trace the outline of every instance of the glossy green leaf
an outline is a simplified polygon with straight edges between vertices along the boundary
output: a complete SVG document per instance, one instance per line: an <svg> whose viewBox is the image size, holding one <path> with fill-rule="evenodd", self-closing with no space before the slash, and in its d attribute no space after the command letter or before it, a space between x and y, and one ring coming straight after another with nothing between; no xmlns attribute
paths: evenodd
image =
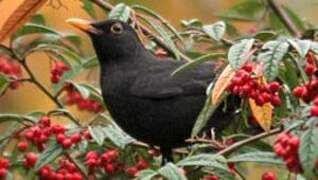
<svg viewBox="0 0 318 180"><path fill-rule="evenodd" d="M150 169L145 169L147 170L143 170L138 173L138 177L136 177L140 180L151 180L156 176L158 175L158 172L155 171Z"/></svg>
<svg viewBox="0 0 318 180"><path fill-rule="evenodd" d="M190 156L181 160L176 164L179 166L222 166L224 165L220 164L220 161L224 161L225 163L225 159L221 156L220 156L213 154L200 154L196 155Z"/></svg>
<svg viewBox="0 0 318 180"><path fill-rule="evenodd" d="M13 35L12 39L15 39L21 36L27 35L31 34L40 33L52 34L61 35L60 33L53 29L49 27L42 25L38 24L34 24L30 23L25 25Z"/></svg>
<svg viewBox="0 0 318 180"><path fill-rule="evenodd" d="M93 68L97 66L98 66L99 63L97 57L95 56L92 57L87 59L83 64L83 68L84 68L88 69Z"/></svg>
<svg viewBox="0 0 318 180"><path fill-rule="evenodd" d="M104 129L100 126L94 126L96 127L89 126L88 129L92 137L96 142L99 146L102 146L106 137L104 131Z"/></svg>
<svg viewBox="0 0 318 180"><path fill-rule="evenodd" d="M31 17L31 22L35 24L45 25L46 23L44 16L41 14L36 14Z"/></svg>
<svg viewBox="0 0 318 180"><path fill-rule="evenodd" d="M96 12L93 6L92 1L88 0L81 0L82 4L82 7L91 17L96 18Z"/></svg>
<svg viewBox="0 0 318 180"><path fill-rule="evenodd" d="M219 16L223 18L232 20L249 21L258 21L262 16L266 8L266 5L260 0L242 0L235 4L235 5L219 15Z"/></svg>
<svg viewBox="0 0 318 180"><path fill-rule="evenodd" d="M230 162L250 162L266 164L266 163L271 164L284 165L284 162L273 153L271 152L250 152L248 153L240 154L233 156L227 160Z"/></svg>
<svg viewBox="0 0 318 180"><path fill-rule="evenodd" d="M3 94L8 87L9 85L9 81L6 77L6 76L0 73L0 96Z"/></svg>
<svg viewBox="0 0 318 180"><path fill-rule="evenodd" d="M210 25L204 25L202 28L205 33L210 37L217 41L220 41L223 37L225 33L226 26L224 22L223 21L219 21L215 23Z"/></svg>
<svg viewBox="0 0 318 180"><path fill-rule="evenodd" d="M177 166L172 163L167 163L165 166L161 167L158 171L159 174L165 178L171 180L169 179L174 180L185 180L187 179L184 175L180 173L180 171Z"/></svg>
<svg viewBox="0 0 318 180"><path fill-rule="evenodd" d="M90 91L85 87L81 85L71 81L70 82L81 95L82 97L86 99L87 98L90 96Z"/></svg>
<svg viewBox="0 0 318 180"><path fill-rule="evenodd" d="M318 155L318 140L317 142L318 134L318 129L316 126L317 122L318 122L316 118L310 118L308 124L309 124L308 128L302 135L300 140L299 155L300 162L304 171L304 176L308 179L314 179L315 175L314 176L315 162L317 161Z"/></svg>
<svg viewBox="0 0 318 180"><path fill-rule="evenodd" d="M240 41L231 46L228 53L228 61L232 68L236 69L240 69L245 63L248 60L247 57L252 47L255 40L253 39L244 39Z"/></svg>
<svg viewBox="0 0 318 180"><path fill-rule="evenodd" d="M140 10L159 20L160 20L165 27L169 30L182 42L185 40L180 35L176 29L164 18L159 14L152 10L144 6L138 5L134 5L131 7L137 10Z"/></svg>
<svg viewBox="0 0 318 180"><path fill-rule="evenodd" d="M124 149L126 145L131 143L135 140L128 135L117 126L115 125L109 125L105 127L104 126L103 131L106 137L110 139L115 145L123 149Z"/></svg>
<svg viewBox="0 0 318 180"><path fill-rule="evenodd" d="M288 42L293 46L291 47L295 48L299 55L303 58L306 56L311 47L312 41L310 40L303 40L293 39L289 39Z"/></svg>
<svg viewBox="0 0 318 180"><path fill-rule="evenodd" d="M126 22L129 20L130 13L131 11L130 7L129 7L123 3L119 3L121 4L116 5L111 11L108 16L108 19L115 19L120 20Z"/></svg>
<svg viewBox="0 0 318 180"><path fill-rule="evenodd" d="M58 144L55 142L51 144L43 151L45 152L42 152L38 158L38 159L35 165L35 169L38 171L41 167L52 162L57 158L61 156L63 153L64 152L62 147Z"/></svg>
<svg viewBox="0 0 318 180"><path fill-rule="evenodd" d="M285 55L288 51L289 45L286 41L282 40L277 40L275 41L270 41L263 45L262 50L263 48L263 52L259 53L258 57L257 58L259 62L263 63L263 71L266 78L266 79L271 81L272 80L276 78L278 74L278 71L280 62Z"/></svg>

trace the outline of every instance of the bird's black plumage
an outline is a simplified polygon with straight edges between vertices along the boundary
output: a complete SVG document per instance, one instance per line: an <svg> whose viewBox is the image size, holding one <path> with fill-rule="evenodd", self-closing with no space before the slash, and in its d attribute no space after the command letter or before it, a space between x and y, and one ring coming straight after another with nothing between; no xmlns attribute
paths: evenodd
<svg viewBox="0 0 318 180"><path fill-rule="evenodd" d="M184 140L190 137L191 131L195 121L204 104L206 97L206 89L208 85L215 77L216 67L212 64L201 64L187 71L171 76L172 72L185 63L182 61L177 61L170 59L158 59L147 51L143 46L134 30L126 23L116 20L110 20L92 23L94 30L89 33L101 66L101 75L100 79L103 97L107 107L114 119L125 132L137 139L145 142L151 145L156 145L160 146L163 155L167 160L171 160L171 149L185 144ZM215 127L219 131L233 118L234 108L231 111L223 112L220 107L211 118L207 128Z"/></svg>

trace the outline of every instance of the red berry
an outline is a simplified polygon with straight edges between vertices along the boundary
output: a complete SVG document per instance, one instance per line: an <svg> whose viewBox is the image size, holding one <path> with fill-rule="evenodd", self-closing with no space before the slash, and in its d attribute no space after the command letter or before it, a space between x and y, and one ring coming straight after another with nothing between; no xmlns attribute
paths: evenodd
<svg viewBox="0 0 318 180"><path fill-rule="evenodd" d="M0 168L8 169L10 165L10 164L9 160L4 158L0 158Z"/></svg>
<svg viewBox="0 0 318 180"><path fill-rule="evenodd" d="M80 133L76 133L72 134L70 138L71 138L72 143L76 144L77 143L81 141L81 137Z"/></svg>
<svg viewBox="0 0 318 180"><path fill-rule="evenodd" d="M300 144L300 141L298 137L295 136L289 139L289 143L290 147L296 150L297 150Z"/></svg>
<svg viewBox="0 0 318 180"><path fill-rule="evenodd" d="M90 151L86 154L85 159L98 159L98 153L95 151Z"/></svg>
<svg viewBox="0 0 318 180"><path fill-rule="evenodd" d="M5 177L6 177L6 176L8 172L8 170L4 168L0 168L0 177L1 179Z"/></svg>
<svg viewBox="0 0 318 180"><path fill-rule="evenodd" d="M313 116L318 116L318 106L312 106L312 107L310 111L310 115Z"/></svg>
<svg viewBox="0 0 318 180"><path fill-rule="evenodd" d="M309 76L313 75L313 73L314 73L316 68L315 67L315 66L311 64L307 64L305 68L305 73Z"/></svg>
<svg viewBox="0 0 318 180"><path fill-rule="evenodd" d="M108 163L104 166L104 170L109 174L110 174L114 173L116 169L113 164L109 163Z"/></svg>
<svg viewBox="0 0 318 180"><path fill-rule="evenodd" d="M276 180L277 179L275 174L272 172L267 172L262 175L262 180Z"/></svg>
<svg viewBox="0 0 318 180"><path fill-rule="evenodd" d="M41 124L45 127L49 127L50 125L50 118L47 116L43 116L42 118L41 116L40 123Z"/></svg>
<svg viewBox="0 0 318 180"><path fill-rule="evenodd" d="M271 104L275 106L280 106L282 104L281 100L279 96L272 96L271 99Z"/></svg>
<svg viewBox="0 0 318 180"><path fill-rule="evenodd" d="M295 89L294 87L293 94L295 97L301 97L303 95L304 89L303 87L296 87Z"/></svg>
<svg viewBox="0 0 318 180"><path fill-rule="evenodd" d="M138 169L135 167L130 167L126 169L126 173L131 176L136 176L138 172Z"/></svg>
<svg viewBox="0 0 318 180"><path fill-rule="evenodd" d="M67 138L63 140L62 145L64 149L67 149L71 147L73 143L72 143L71 139Z"/></svg>
<svg viewBox="0 0 318 180"><path fill-rule="evenodd" d="M149 166L149 162L143 159L142 159L138 161L137 164L137 169L142 170L143 169L147 169Z"/></svg>
<svg viewBox="0 0 318 180"><path fill-rule="evenodd" d="M19 144L17 145L19 150L21 151L25 151L28 147L28 143L26 142L19 142L21 143L17 143Z"/></svg>
<svg viewBox="0 0 318 180"><path fill-rule="evenodd" d="M30 152L26 154L25 157L24 166L27 168L33 167L34 166L36 162L38 157L35 153L31 152Z"/></svg>
<svg viewBox="0 0 318 180"><path fill-rule="evenodd" d="M58 143L62 144L63 142L66 138L67 137L63 134L61 133L56 135L56 139Z"/></svg>
<svg viewBox="0 0 318 180"><path fill-rule="evenodd" d="M206 180L219 180L219 177L214 175L209 175L211 176L207 176L206 178L203 179Z"/></svg>
<svg viewBox="0 0 318 180"><path fill-rule="evenodd" d="M275 93L276 92L280 89L280 84L277 82L273 82L269 84L269 88L271 92Z"/></svg>
<svg viewBox="0 0 318 180"><path fill-rule="evenodd" d="M249 73L253 71L254 67L253 68L253 64L248 63L244 65L243 68L245 71L249 72Z"/></svg>

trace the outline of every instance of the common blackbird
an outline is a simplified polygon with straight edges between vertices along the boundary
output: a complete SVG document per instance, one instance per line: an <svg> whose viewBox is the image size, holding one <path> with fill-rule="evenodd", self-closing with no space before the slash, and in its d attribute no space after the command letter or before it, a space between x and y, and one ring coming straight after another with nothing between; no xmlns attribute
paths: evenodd
<svg viewBox="0 0 318 180"><path fill-rule="evenodd" d="M190 137L192 128L197 117L204 105L206 98L206 89L209 83L215 78L216 70L216 65L207 63L201 64L187 71L178 73L174 76L170 76L172 72L185 63L185 61L178 61L170 59L159 59L146 50L142 44L133 28L126 23L118 20L110 20L95 22L90 22L79 19L68 19L69 23L89 34L96 52L101 68L101 75L100 80L103 97L107 108L118 125L126 132L133 137L151 145L156 145L160 147L163 157L163 162L172 161L172 148L185 145L185 139ZM230 107L224 112L220 106L210 119L206 129L214 128L218 131L222 130L234 116L234 108Z"/></svg>

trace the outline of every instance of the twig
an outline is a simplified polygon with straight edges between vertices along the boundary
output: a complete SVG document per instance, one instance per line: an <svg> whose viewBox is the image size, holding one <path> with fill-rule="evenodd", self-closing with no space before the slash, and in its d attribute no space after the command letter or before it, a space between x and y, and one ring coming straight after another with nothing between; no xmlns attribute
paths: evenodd
<svg viewBox="0 0 318 180"><path fill-rule="evenodd" d="M280 127L278 128L273 129L268 132L264 132L259 134L243 140L235 143L222 150L217 153L217 155L224 155L228 154L237 149L245 145L253 142L263 138L277 134L283 131L283 128Z"/></svg>
<svg viewBox="0 0 318 180"><path fill-rule="evenodd" d="M149 29L149 28L142 24L138 22L136 22L140 28L143 33L147 36L151 37L152 40L164 49L170 54L172 55L175 53L163 42L164 41ZM111 11L113 8L113 6L109 3L105 1L101 0L91 0L91 2L92 2L101 8L107 11ZM138 15L137 13L136 15Z"/></svg>
<svg viewBox="0 0 318 180"><path fill-rule="evenodd" d="M289 17L279 4L274 0L267 0L267 2L269 6L278 17L281 21L286 27L291 34L299 38L300 36L301 38L301 33L297 28L296 26Z"/></svg>
<svg viewBox="0 0 318 180"><path fill-rule="evenodd" d="M48 115L62 115L66 117L70 120L75 124L79 126L81 126L81 125L78 119L75 118L77 117L74 117L71 113L66 111L53 110L49 112L48 111Z"/></svg>
<svg viewBox="0 0 318 180"><path fill-rule="evenodd" d="M43 93L47 95L47 97L49 97L59 108L63 108L64 106L60 103L58 99L51 94L35 77L34 75L26 63L26 62L27 61L24 60L20 61L21 64L24 68L30 77L29 83L30 82L31 82L37 86Z"/></svg>

